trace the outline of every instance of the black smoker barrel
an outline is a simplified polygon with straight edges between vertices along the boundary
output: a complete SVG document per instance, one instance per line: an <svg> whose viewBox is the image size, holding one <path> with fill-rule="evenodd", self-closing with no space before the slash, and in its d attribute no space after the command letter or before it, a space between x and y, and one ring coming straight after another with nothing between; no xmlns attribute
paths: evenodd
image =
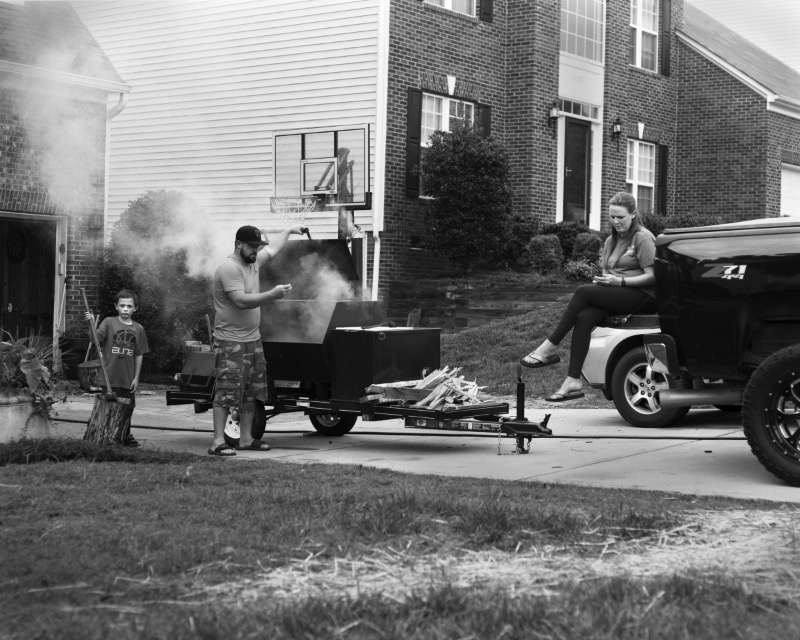
<svg viewBox="0 0 800 640"><path fill-rule="evenodd" d="M384 305L381 301L363 300L358 274L346 242L342 240L295 240L287 243L281 252L260 269L260 291L267 291L279 284L292 284L292 293L285 298L262 305L260 328L269 374L275 381L299 381L302 388L311 390L315 399L357 400L369 384L419 378L423 370L439 368L439 329L388 329L384 331L364 331L359 328L382 324L386 319ZM342 327L353 328L339 336L334 341L333 330Z"/></svg>

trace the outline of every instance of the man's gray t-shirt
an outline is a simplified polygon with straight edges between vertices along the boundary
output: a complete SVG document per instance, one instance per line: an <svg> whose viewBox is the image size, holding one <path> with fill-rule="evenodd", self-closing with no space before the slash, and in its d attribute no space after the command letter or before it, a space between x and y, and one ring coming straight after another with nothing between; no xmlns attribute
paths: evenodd
<svg viewBox="0 0 800 640"><path fill-rule="evenodd" d="M248 309L238 309L229 298L227 292L240 290L246 293L259 293L259 278L257 264L245 263L233 253L216 271L213 280L213 299L215 311L214 339L220 340L242 342L248 342L260 340L260 308Z"/></svg>

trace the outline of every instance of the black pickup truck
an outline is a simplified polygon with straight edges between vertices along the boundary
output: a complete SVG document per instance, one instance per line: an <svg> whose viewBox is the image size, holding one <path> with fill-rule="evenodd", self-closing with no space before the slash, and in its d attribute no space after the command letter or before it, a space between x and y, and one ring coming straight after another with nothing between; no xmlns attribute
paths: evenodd
<svg viewBox="0 0 800 640"><path fill-rule="evenodd" d="M652 371L671 378L669 387L658 392L661 409L680 408L696 405L740 406L744 431L753 453L770 472L792 485L800 486L800 217L783 217L697 228L668 230L657 238L655 269L659 332L642 335L648 363Z"/></svg>

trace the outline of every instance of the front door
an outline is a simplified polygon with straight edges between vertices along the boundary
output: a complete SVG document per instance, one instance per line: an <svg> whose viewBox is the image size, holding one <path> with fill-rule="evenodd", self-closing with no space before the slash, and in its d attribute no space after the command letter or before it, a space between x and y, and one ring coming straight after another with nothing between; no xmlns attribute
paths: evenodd
<svg viewBox="0 0 800 640"><path fill-rule="evenodd" d="M565 118L565 127L564 172L563 192L564 196L563 205L563 218L564 222L575 221L589 225L591 174L591 125L587 122L570 118Z"/></svg>

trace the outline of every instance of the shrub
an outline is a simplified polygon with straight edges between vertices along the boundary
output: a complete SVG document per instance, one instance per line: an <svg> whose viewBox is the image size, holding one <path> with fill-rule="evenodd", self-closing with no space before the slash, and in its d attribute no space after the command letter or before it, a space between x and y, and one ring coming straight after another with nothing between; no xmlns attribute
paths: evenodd
<svg viewBox="0 0 800 640"><path fill-rule="evenodd" d="M533 236L527 245L526 258L526 262L530 265L531 269L540 273L549 273L558 269L561 265L563 261L563 251L557 235L550 234Z"/></svg>
<svg viewBox="0 0 800 640"><path fill-rule="evenodd" d="M566 222L552 223L544 226L541 230L541 235L548 235L555 234L559 239L565 260L571 259L574 245L576 237L582 233L590 233L591 229L585 224L581 222L570 221Z"/></svg>
<svg viewBox="0 0 800 640"><path fill-rule="evenodd" d="M572 280L590 282L593 277L602 273L602 270L597 261L592 262L588 262L584 260L569 260L563 266L563 271L565 276Z"/></svg>
<svg viewBox="0 0 800 640"><path fill-rule="evenodd" d="M509 185L510 167L507 152L500 142L490 137L484 137L477 131L462 124L450 132L435 131L423 156L421 169L425 195L431 196L424 209L425 232L422 246L434 255L446 257L457 266L467 271L476 265L496 266L504 263L511 219L511 193Z"/></svg>
<svg viewBox="0 0 800 640"><path fill-rule="evenodd" d="M572 260L578 262L597 263L599 259L603 244L603 242L598 234L594 233L581 233L576 236L572 253Z"/></svg>
<svg viewBox="0 0 800 640"><path fill-rule="evenodd" d="M211 224L203 224L200 207L187 196L177 191L151 191L131 202L113 230L106 254L101 284L101 309L104 315L115 315L114 296L121 288L130 288L139 295L139 306L133 318L144 326L151 354L144 358L143 372L175 373L181 367L184 341L190 339L208 340L204 314L213 315L209 273L210 267L201 261L213 257Z"/></svg>
<svg viewBox="0 0 800 640"><path fill-rule="evenodd" d="M505 250L506 263L512 268L521 269L528 269L530 266L528 258L527 246L530 241L538 232L538 221L533 217L529 215L514 214L510 221L509 232Z"/></svg>
<svg viewBox="0 0 800 640"><path fill-rule="evenodd" d="M720 224L722 221L720 217L707 214L699 214L689 213L667 216L650 213L640 214L642 224L655 235L659 235L669 228L686 228L708 226Z"/></svg>

